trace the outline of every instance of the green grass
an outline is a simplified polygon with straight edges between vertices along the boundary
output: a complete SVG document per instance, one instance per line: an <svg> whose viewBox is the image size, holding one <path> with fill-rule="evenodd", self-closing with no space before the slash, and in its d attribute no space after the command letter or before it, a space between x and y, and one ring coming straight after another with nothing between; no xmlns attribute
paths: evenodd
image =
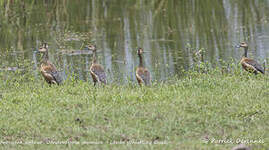
<svg viewBox="0 0 269 150"><path fill-rule="evenodd" d="M15 73L17 78L10 77L0 81L1 98L0 103L0 141L10 142L21 141L25 143L30 141L43 142L43 144L16 145L6 144L1 145L4 149L9 148L38 149L75 149L86 149L90 148L97 149L191 149L230 149L237 144L236 139L249 140L260 140L264 143L245 143L250 147L261 150L269 147L269 80L268 75L252 75L245 73L222 74L217 70L205 74L194 72L189 73L181 78L174 78L162 83L154 82L152 86L140 88L136 83L121 85L111 84L94 88L92 82L74 81L68 80L61 86L55 86L49 87L41 78L37 80ZM45 144L51 141L61 141L80 142L80 144L59 145ZM130 142L162 142L164 145L144 144L131 145ZM87 145L83 142L91 142L104 143ZM113 141L128 143L111 145ZM224 143L216 140L232 141L232 143ZM205 143L206 139L210 141Z"/></svg>

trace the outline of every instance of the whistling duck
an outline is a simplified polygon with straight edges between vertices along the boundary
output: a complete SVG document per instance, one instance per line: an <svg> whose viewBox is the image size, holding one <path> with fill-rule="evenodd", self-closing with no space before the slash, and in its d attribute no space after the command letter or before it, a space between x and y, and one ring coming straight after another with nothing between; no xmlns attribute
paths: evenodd
<svg viewBox="0 0 269 150"><path fill-rule="evenodd" d="M244 54L240 62L241 64L244 69L245 70L251 73L257 74L260 73L264 74L264 70L260 64L254 60L249 58L247 58L248 47L247 43L243 42L241 42L239 46L236 47L240 48L240 47L244 48Z"/></svg>
<svg viewBox="0 0 269 150"><path fill-rule="evenodd" d="M106 76L103 66L97 63L96 52L96 47L95 45L91 45L87 47L91 50L92 50L93 54L92 64L90 68L90 72L94 83L94 87L97 83L97 82L101 82L101 83L105 84L107 83L106 78Z"/></svg>
<svg viewBox="0 0 269 150"><path fill-rule="evenodd" d="M38 50L38 52L43 53L40 69L41 73L48 84L58 84L58 86L61 82L61 78L59 73L54 65L49 61L48 50L48 45L47 43L43 43L41 47Z"/></svg>
<svg viewBox="0 0 269 150"><path fill-rule="evenodd" d="M150 73L147 68L144 67L143 58L142 59L143 50L142 48L138 48L137 52L139 59L139 65L137 69L136 70L136 78L140 86L142 86L143 82L146 85L150 85L151 83L151 78Z"/></svg>

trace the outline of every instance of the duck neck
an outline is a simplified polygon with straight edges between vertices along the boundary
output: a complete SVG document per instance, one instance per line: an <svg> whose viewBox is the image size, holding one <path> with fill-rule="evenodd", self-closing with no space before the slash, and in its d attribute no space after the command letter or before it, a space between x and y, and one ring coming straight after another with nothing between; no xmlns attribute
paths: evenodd
<svg viewBox="0 0 269 150"><path fill-rule="evenodd" d="M138 54L139 58L139 66L142 67L144 66L143 61L143 59L142 54Z"/></svg>
<svg viewBox="0 0 269 150"><path fill-rule="evenodd" d="M92 63L94 63L92 64L97 63L96 55L96 51L93 51L93 58Z"/></svg>
<svg viewBox="0 0 269 150"><path fill-rule="evenodd" d="M48 59L49 59L48 52L47 50L43 55L42 57L42 61L43 63L47 63Z"/></svg>
<svg viewBox="0 0 269 150"><path fill-rule="evenodd" d="M247 57L248 47L245 47L244 49L244 53L243 57Z"/></svg>

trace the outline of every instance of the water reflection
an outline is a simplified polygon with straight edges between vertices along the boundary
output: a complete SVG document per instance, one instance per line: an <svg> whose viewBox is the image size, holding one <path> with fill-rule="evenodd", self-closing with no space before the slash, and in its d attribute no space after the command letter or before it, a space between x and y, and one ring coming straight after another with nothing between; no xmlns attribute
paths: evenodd
<svg viewBox="0 0 269 150"><path fill-rule="evenodd" d="M85 80L90 80L89 69L91 62L91 55L69 55L62 51L75 50L85 50L80 46L90 43L96 44L99 50L98 55L99 61L106 69L109 81L116 81L120 79L124 79L124 81L135 80L135 68L138 64L138 59L136 53L137 47L141 47L150 52L145 54L145 64L152 73L153 80L165 80L170 76L180 74L183 68L188 69L194 62L193 54L195 50L205 48L205 60L210 62L214 65L219 65L219 60L223 60L227 61L231 58L239 60L243 51L234 50L233 45L241 41L248 41L250 48L250 56L261 62L269 57L269 12L267 11L269 7L269 0L250 1L234 0L224 0L220 1L204 0L158 0L146 1L105 0L101 1L97 0L85 1L87 0L75 1L70 0L56 1L51 0L35 1L0 1L0 40L0 44L1 58L0 67L4 68L5 66L16 67L25 60L29 60L34 62L33 71L37 77L38 63L40 58L33 53L33 49L37 48L41 41L47 41L50 46L50 58L63 73L66 79L71 73L76 73L78 78Z"/></svg>

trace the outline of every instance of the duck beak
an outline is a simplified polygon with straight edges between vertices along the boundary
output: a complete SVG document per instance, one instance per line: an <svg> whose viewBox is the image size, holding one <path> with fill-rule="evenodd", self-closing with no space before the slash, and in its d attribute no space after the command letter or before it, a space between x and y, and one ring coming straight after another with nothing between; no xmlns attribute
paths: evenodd
<svg viewBox="0 0 269 150"><path fill-rule="evenodd" d="M36 49L32 52L37 53L41 53L37 50L39 49Z"/></svg>
<svg viewBox="0 0 269 150"><path fill-rule="evenodd" d="M90 50L86 45L85 50Z"/></svg>
<svg viewBox="0 0 269 150"><path fill-rule="evenodd" d="M242 46L238 45L235 45L235 48L240 48Z"/></svg>

